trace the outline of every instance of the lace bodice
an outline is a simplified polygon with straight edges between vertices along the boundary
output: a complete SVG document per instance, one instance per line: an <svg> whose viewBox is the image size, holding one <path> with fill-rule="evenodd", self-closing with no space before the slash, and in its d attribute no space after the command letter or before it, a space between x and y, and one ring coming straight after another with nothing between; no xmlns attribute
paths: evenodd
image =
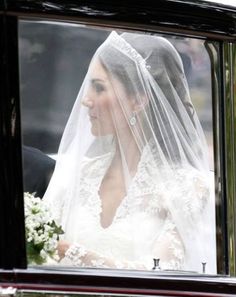
<svg viewBox="0 0 236 297"><path fill-rule="evenodd" d="M169 179L158 178L159 174L153 164L153 154L149 154L149 146L143 152L137 171L130 185L127 193L117 210L112 223L108 228L103 228L100 223L101 201L98 192L104 175L110 164L113 154L112 152L96 158L85 157L82 164L83 168L80 183L80 196L77 204L73 206L73 211L70 215L66 229L65 240L73 244L72 249L68 251L67 256L61 263L82 266L152 269L153 265L153 258L160 258L161 269L185 269L186 248L182 239L172 210L174 206L175 212L181 217L185 216L190 228L199 220L209 193L204 180L195 169L176 169L174 183ZM79 245L77 252L74 245ZM162 174L168 174L161 170ZM169 207L170 202L173 206ZM57 214L61 213L60 209ZM54 209L56 214L55 204Z"/></svg>

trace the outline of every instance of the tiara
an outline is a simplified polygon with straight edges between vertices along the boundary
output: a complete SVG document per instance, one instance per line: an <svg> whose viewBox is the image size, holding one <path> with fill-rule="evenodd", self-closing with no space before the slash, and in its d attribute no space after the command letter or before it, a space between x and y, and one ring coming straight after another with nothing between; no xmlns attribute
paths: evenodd
<svg viewBox="0 0 236 297"><path fill-rule="evenodd" d="M146 67L144 68L150 69L151 67L151 66L146 64L146 60L132 47L129 43L114 31L112 31L105 43L108 43L120 50L125 54L130 57L136 62L140 65Z"/></svg>

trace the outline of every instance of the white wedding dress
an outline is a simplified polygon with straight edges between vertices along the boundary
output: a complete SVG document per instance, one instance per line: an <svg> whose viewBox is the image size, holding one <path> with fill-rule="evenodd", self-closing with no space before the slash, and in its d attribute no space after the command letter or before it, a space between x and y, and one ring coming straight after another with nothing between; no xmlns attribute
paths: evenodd
<svg viewBox="0 0 236 297"><path fill-rule="evenodd" d="M78 204L71 208L64 238L68 242L82 246L87 251L93 251L97 255L88 266L80 262L80 266L101 267L107 267L105 259L112 259L115 268L144 269L151 270L153 266L153 258L159 258L161 269L186 270L201 271L201 262L209 262L204 258L194 259L194 246L199 246L198 240L203 236L197 232L202 224L202 214L210 196L207 184L198 171L192 168L176 168L174 182L169 178L164 182L158 180L158 174L152 159L155 153L150 153L150 148L155 148L150 145L145 148L138 166L138 170L132 181L127 194L123 199L115 214L112 224L106 228L101 227L100 216L102 209L101 201L98 193L100 185L114 155L114 151L95 158L85 157L82 163L82 172L80 184L80 199ZM181 238L181 232L178 228L179 223L174 218L180 214L181 225L190 230L188 234L192 233L187 241L191 243L191 248L187 247L185 238ZM63 201L58 200L53 207L55 217L60 224L61 221L60 214L63 213ZM77 265L75 256L75 261L67 259L60 261L64 265ZM163 174L170 174L161 169ZM189 225L184 226L184 222Z"/></svg>
<svg viewBox="0 0 236 297"><path fill-rule="evenodd" d="M54 217L65 231L63 239L71 244L60 264L84 267L99 267L143 269L151 270L153 266L153 259L160 259L160 269L186 270L202 272L202 263L206 263L206 273L216 273L215 208L212 183L210 176L206 141L201 125L191 101L190 94L181 58L171 43L162 37L130 33L118 34L113 31L95 53L70 115L61 141L55 170L44 198L54 213ZM118 158L119 168L124 182L125 196L117 209L111 225L106 228L102 227L100 220L102 205L99 192L103 179L114 157ZM133 164L137 164L137 156L141 156L136 170Z"/></svg>

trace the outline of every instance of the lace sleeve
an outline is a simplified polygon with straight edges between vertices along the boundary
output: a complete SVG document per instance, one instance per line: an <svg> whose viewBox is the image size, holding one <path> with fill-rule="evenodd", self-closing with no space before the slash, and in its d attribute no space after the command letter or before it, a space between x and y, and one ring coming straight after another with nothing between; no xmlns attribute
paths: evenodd
<svg viewBox="0 0 236 297"><path fill-rule="evenodd" d="M81 267L107 268L130 269L149 270L152 268L147 266L145 263L135 261L116 261L115 259L111 258L105 257L102 255L92 251L87 250L84 246L76 244L72 244L66 252L65 254L65 258L69 260L71 264L71 265Z"/></svg>
<svg viewBox="0 0 236 297"><path fill-rule="evenodd" d="M152 253L154 258L160 259L160 268L163 269L181 270L183 268L185 256L185 252L184 245L181 239L177 229L169 213L166 219L161 233L158 237L154 244Z"/></svg>

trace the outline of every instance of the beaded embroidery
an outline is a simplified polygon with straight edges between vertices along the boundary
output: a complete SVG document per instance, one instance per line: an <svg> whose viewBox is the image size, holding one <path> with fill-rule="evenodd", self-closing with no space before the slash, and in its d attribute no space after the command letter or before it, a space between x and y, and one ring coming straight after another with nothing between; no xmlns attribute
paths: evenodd
<svg viewBox="0 0 236 297"><path fill-rule="evenodd" d="M83 263L82 260L83 257L86 256L87 252L86 249L81 246L74 244L69 247L69 248L65 253L65 257L69 258L72 262L74 266L83 266L82 263Z"/></svg>

